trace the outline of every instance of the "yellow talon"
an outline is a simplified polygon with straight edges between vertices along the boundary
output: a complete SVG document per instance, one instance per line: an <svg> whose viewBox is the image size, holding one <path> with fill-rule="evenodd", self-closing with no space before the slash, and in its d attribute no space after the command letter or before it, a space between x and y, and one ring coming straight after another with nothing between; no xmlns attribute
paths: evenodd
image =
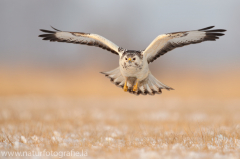
<svg viewBox="0 0 240 159"><path fill-rule="evenodd" d="M138 79L137 81L133 88L133 91L137 91L138 89Z"/></svg>
<svg viewBox="0 0 240 159"><path fill-rule="evenodd" d="M138 88L134 86L133 89L133 91L137 91L138 89Z"/></svg>
<svg viewBox="0 0 240 159"><path fill-rule="evenodd" d="M124 91L127 92L128 90L128 86L124 86Z"/></svg>
<svg viewBox="0 0 240 159"><path fill-rule="evenodd" d="M125 80L124 91L127 92L128 91L127 80L128 79Z"/></svg>

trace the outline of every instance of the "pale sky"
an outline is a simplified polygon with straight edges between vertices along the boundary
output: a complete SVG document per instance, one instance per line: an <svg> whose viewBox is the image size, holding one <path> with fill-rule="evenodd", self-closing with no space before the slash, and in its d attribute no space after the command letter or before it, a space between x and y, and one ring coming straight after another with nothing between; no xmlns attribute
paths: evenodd
<svg viewBox="0 0 240 159"><path fill-rule="evenodd" d="M74 31L95 33L103 36L107 38L123 48L141 50L146 48L154 38L160 34L172 32L200 29L208 26L215 25L217 29L227 29L226 35L214 42L206 42L199 44L182 47L169 52L154 62L151 67L157 68L161 67L165 67L166 69L191 68L202 70L215 70L224 67L236 67L240 68L240 54L239 49L240 23L239 19L240 9L240 0L231 0L225 1L221 0L181 1L151 1L128 0L123 1L101 0L102 1L84 0L60 0L40 0L36 1L22 0L0 0L0 8L0 66L15 66L22 65L42 67L71 67L88 66L92 63L99 67L109 68L114 68L118 66L118 57L105 50L96 47L92 47L81 45L43 41L37 36L42 33L38 29L51 29L50 25L65 31Z"/></svg>

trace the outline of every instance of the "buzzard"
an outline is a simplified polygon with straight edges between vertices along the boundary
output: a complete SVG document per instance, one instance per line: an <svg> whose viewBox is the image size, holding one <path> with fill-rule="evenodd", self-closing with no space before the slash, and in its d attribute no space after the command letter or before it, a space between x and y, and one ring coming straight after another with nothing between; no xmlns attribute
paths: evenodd
<svg viewBox="0 0 240 159"><path fill-rule="evenodd" d="M38 35L44 40L48 40L52 42L62 42L78 44L83 44L92 46L96 46L109 51L119 56L119 67L113 70L106 72L100 72L110 79L110 81L119 87L123 88L124 91L137 95L141 94L146 95L162 94L162 89L170 90L174 89L162 83L155 78L151 73L149 69L149 64L155 60L159 57L172 50L176 48L181 47L186 45L200 43L206 41L214 41L225 34L221 33L227 31L223 29L211 29L215 26L211 26L202 29L190 31L185 31L169 33L160 35L155 38L145 50L128 50L118 46L109 40L99 35L91 33L75 32L62 31L51 27L56 31L52 31L41 29L39 30L47 34Z"/></svg>

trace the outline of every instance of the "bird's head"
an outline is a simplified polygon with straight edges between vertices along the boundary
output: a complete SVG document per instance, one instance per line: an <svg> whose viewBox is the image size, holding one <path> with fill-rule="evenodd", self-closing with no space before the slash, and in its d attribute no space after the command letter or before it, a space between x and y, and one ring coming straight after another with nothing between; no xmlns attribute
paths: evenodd
<svg viewBox="0 0 240 159"><path fill-rule="evenodd" d="M129 67L135 67L142 64L143 58L143 57L140 51L126 50L128 51L125 51L122 55L121 60L121 64Z"/></svg>

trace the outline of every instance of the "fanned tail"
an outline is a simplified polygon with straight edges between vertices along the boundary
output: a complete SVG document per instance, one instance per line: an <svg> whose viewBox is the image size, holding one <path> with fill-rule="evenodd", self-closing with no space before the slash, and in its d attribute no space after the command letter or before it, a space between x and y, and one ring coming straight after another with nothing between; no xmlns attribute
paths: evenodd
<svg viewBox="0 0 240 159"><path fill-rule="evenodd" d="M137 91L133 91L132 89L136 82L136 78L132 77L129 77L127 81L128 91L130 93L137 95L141 94L143 95L147 95L147 94L151 95L160 94L162 93L161 89L173 90L173 88L167 86L159 81L149 72L148 76L143 80L138 82L138 89ZM111 79L109 80L117 86L123 88L125 83L125 79L122 75L120 71L119 67L115 69L108 72L100 72L103 74L107 77Z"/></svg>
<svg viewBox="0 0 240 159"><path fill-rule="evenodd" d="M106 77L110 78L110 81L116 85L116 86L124 88L122 87L124 87L125 79L122 75L120 71L119 67L115 69L108 72L99 72L105 75Z"/></svg>

